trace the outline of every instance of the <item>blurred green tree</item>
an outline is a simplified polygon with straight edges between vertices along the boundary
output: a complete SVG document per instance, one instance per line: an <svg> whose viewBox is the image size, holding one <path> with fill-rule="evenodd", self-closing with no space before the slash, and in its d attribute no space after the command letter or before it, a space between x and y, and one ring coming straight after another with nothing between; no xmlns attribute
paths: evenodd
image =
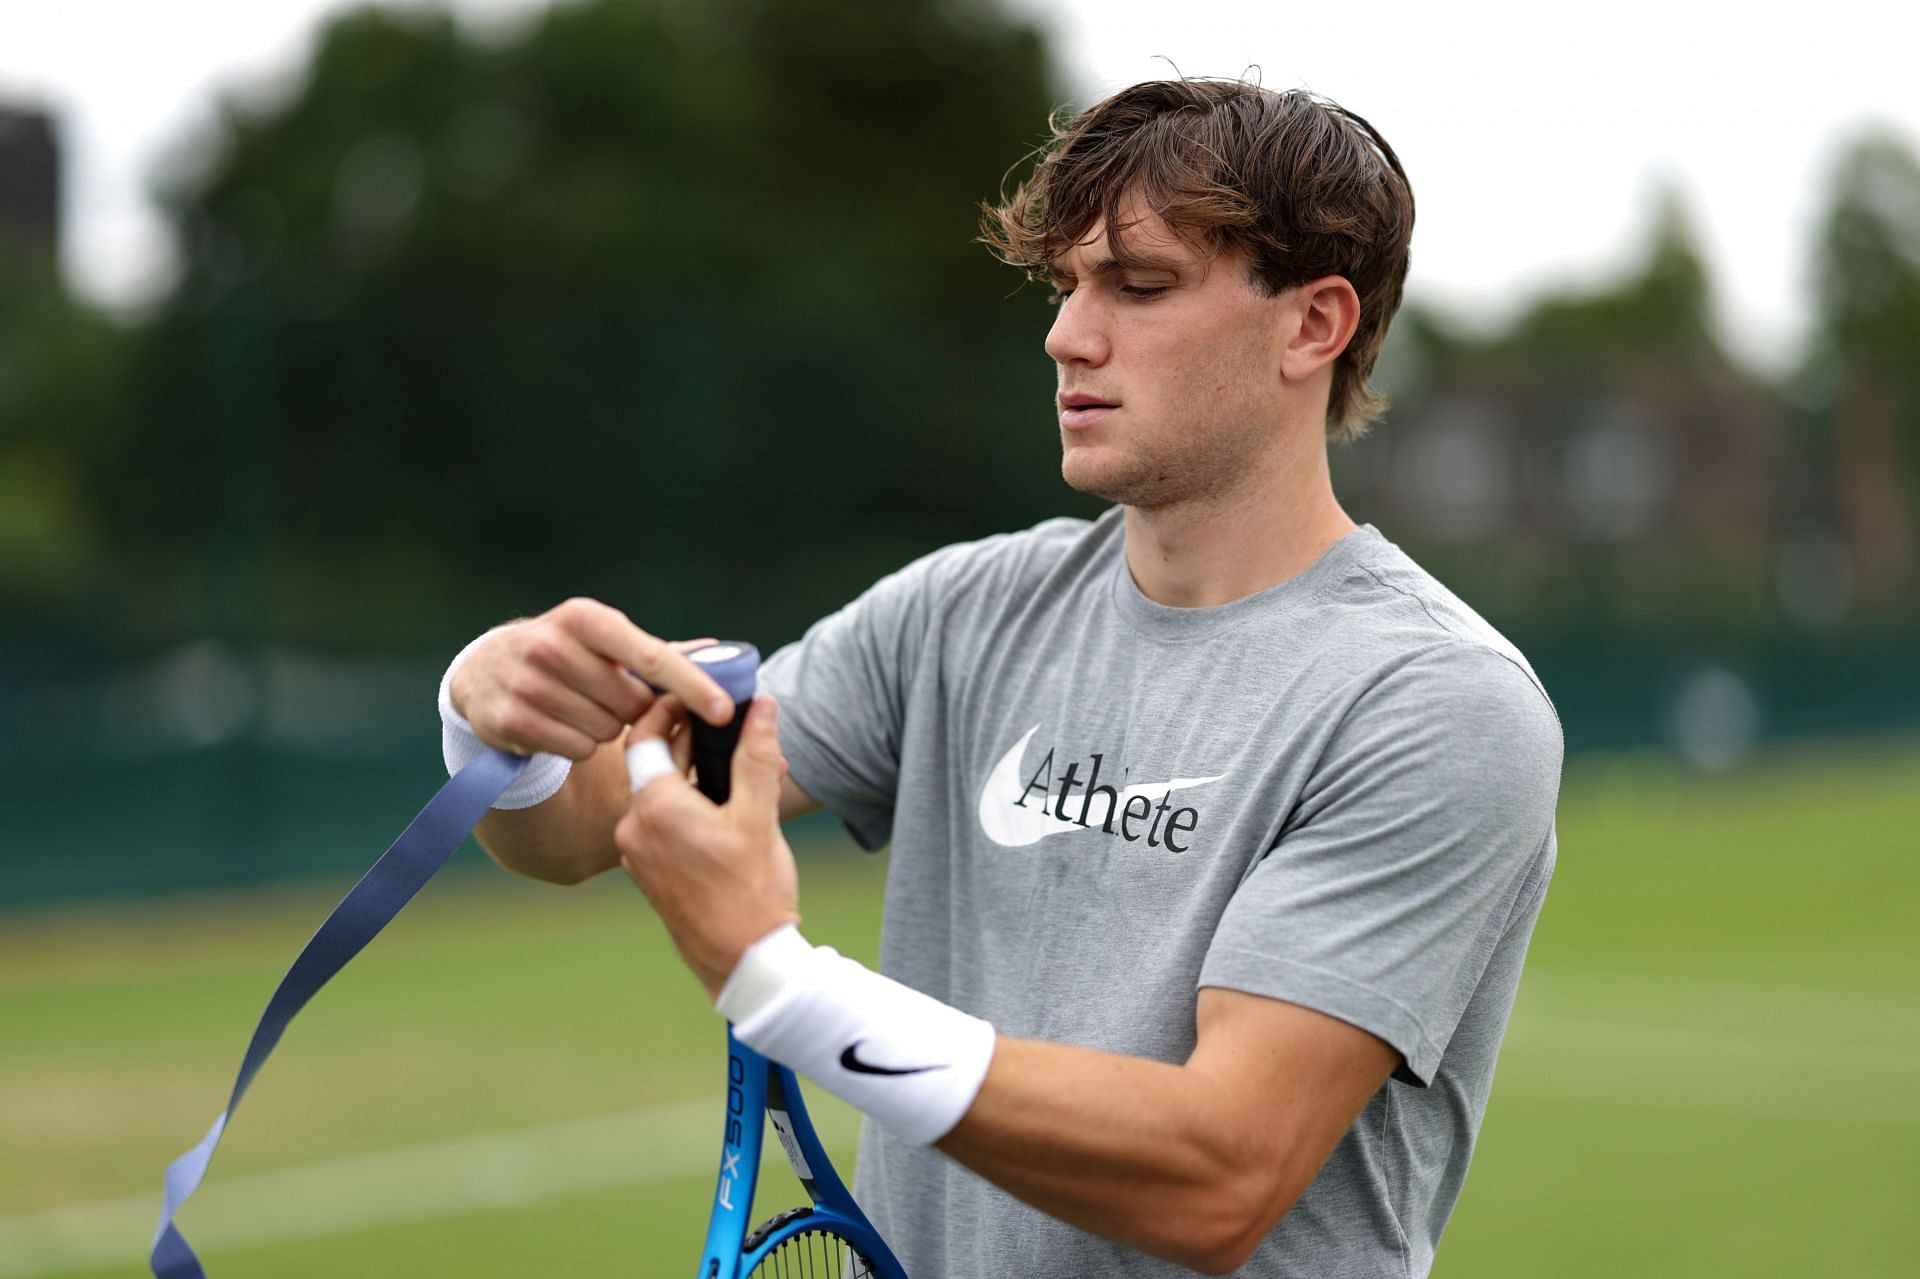
<svg viewBox="0 0 1920 1279"><path fill-rule="evenodd" d="M1499 345L1505 352L1562 376L1612 365L1608 372L1616 374L1618 357L1696 368L1702 362L1725 363L1713 331L1711 296L1707 271L1698 249L1698 237L1679 191L1667 185L1655 195L1653 222L1638 265L1608 287L1588 293L1551 294L1539 300L1520 317Z"/></svg>
<svg viewBox="0 0 1920 1279"><path fill-rule="evenodd" d="M1039 307L1006 300L1018 281L973 242L977 202L1043 131L1053 95L1041 37L988 3L721 0L703 5L599 0L551 9L513 39L489 42L442 13L365 10L336 18L321 34L302 82L275 107L229 110L220 131L164 191L186 255L182 285L147 333L138 367L152 428L123 463L144 480L115 510L116 537L173 551L186 572L257 557L266 567L227 573L210 590L216 626L253 612L273 634L354 644L441 642L499 614L537 610L575 591L602 595L664 630L782 635L922 548L1050 514L1073 500L1058 480ZM178 573L147 578L139 616L162 628L183 586Z"/></svg>
<svg viewBox="0 0 1920 1279"><path fill-rule="evenodd" d="M1801 383L1801 401L1811 404L1831 486L1831 517L1844 543L1858 610L1868 616L1912 618L1920 608L1914 598L1920 578L1920 549L1916 548L1916 498L1920 493L1920 161L1905 142L1891 133L1874 131L1860 136L1841 155L1816 251L1819 321Z"/></svg>
<svg viewBox="0 0 1920 1279"><path fill-rule="evenodd" d="M1873 132L1858 138L1846 149L1839 163L1817 249L1820 330L1813 358L1838 360L1855 367L1871 367L1893 377L1920 380L1920 160L1903 140L1889 132Z"/></svg>
<svg viewBox="0 0 1920 1279"><path fill-rule="evenodd" d="M108 455L125 444L135 425L125 394L125 334L112 320L70 299L62 286L53 260L0 239L0 614L9 630L24 630L29 615L40 623L73 626L93 601L106 568L103 497L91 484L85 458Z"/></svg>

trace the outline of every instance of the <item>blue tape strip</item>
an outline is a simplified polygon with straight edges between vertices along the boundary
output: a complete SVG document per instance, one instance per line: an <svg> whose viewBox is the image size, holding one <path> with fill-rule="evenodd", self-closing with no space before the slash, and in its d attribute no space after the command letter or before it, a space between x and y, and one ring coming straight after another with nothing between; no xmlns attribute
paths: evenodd
<svg viewBox="0 0 1920 1279"><path fill-rule="evenodd" d="M382 930L454 853L500 795L526 766L526 758L489 750L450 779L320 925L277 986L253 1034L226 1106L201 1140L166 1170L163 1204L149 1261L156 1279L205 1279L205 1270L172 1219L199 1185L232 1113L289 1024L314 995Z"/></svg>

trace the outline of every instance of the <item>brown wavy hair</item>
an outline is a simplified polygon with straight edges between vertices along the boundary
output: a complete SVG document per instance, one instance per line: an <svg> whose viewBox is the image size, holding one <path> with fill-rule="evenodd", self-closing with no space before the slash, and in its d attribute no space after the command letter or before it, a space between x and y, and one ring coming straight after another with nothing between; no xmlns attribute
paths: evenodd
<svg viewBox="0 0 1920 1279"><path fill-rule="evenodd" d="M1327 414L1328 437L1338 443L1358 438L1385 411L1386 400L1366 385L1405 287L1414 214L1412 190L1395 152L1372 124L1330 101L1305 91L1275 91L1237 80L1185 78L1136 84L1069 118L1057 113L1029 177L998 201L983 204L982 239L997 256L1038 279L1097 223L1124 230L1121 205L1133 193L1174 230L1212 253L1235 248L1246 253L1255 279L1270 295L1326 275L1341 275L1353 285L1362 311L1354 336L1335 364ZM1108 241L1115 260L1128 266L1126 245L1116 235Z"/></svg>

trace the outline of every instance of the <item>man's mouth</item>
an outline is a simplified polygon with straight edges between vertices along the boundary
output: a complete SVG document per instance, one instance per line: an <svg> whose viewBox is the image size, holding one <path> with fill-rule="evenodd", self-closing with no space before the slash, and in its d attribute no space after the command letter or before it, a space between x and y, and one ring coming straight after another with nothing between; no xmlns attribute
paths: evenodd
<svg viewBox="0 0 1920 1279"><path fill-rule="evenodd" d="M1077 392L1058 396L1061 424L1068 429L1076 429L1090 426L1102 420L1120 407L1120 402L1085 393Z"/></svg>

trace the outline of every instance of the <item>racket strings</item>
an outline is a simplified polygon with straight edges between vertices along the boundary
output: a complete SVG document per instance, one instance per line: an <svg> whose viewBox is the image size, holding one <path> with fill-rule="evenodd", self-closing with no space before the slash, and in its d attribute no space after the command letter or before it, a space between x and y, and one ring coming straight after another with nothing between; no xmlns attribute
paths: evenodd
<svg viewBox="0 0 1920 1279"><path fill-rule="evenodd" d="M757 1265L751 1273L764 1279L868 1279L875 1274L870 1261L845 1239L826 1231L810 1230L795 1234L784 1240Z"/></svg>

